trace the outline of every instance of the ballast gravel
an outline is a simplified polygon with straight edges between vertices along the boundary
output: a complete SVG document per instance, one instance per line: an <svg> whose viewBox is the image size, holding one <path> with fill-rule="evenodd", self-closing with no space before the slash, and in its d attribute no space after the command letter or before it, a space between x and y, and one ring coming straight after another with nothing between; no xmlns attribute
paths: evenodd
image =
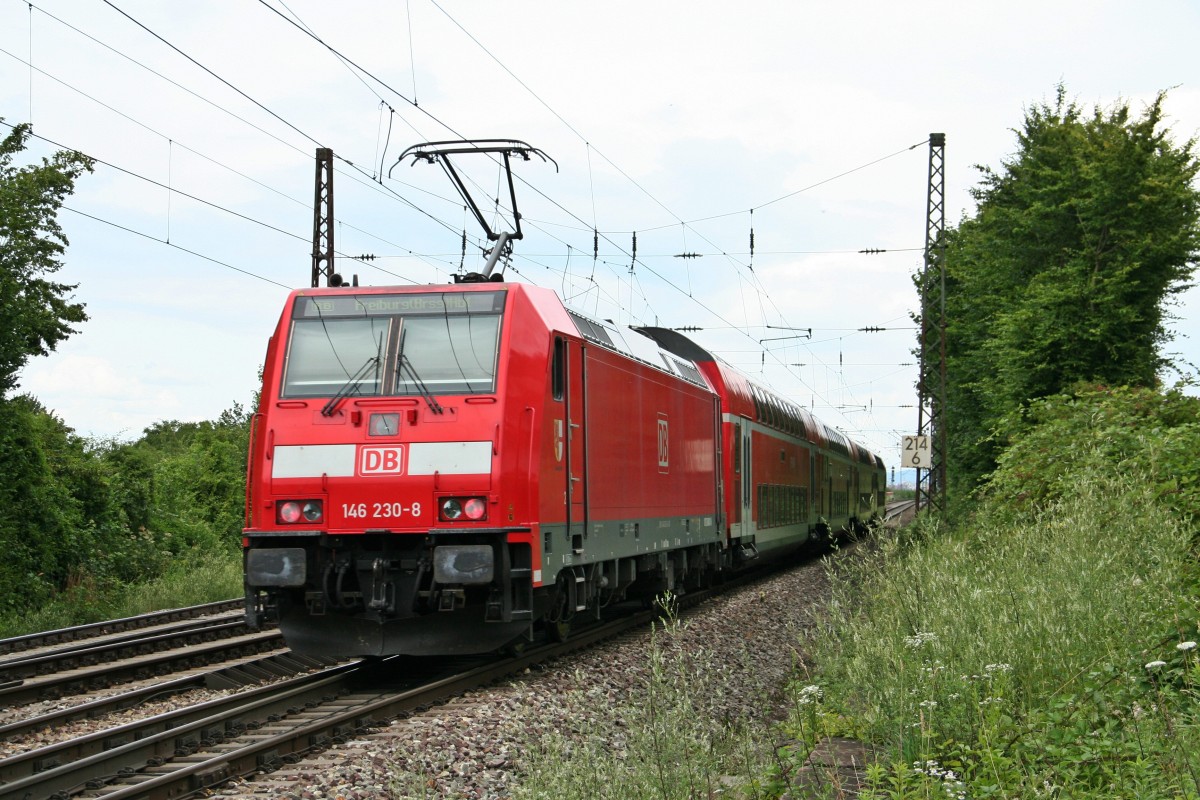
<svg viewBox="0 0 1200 800"><path fill-rule="evenodd" d="M652 635L666 652L703 653L711 682L703 696L709 706L702 712L765 727L784 712L782 690L801 662L800 637L830 593L824 564L814 560L726 595L690 611L671 635L641 631L528 670L500 684L468 693L421 714L393 722L295 764L249 780L238 780L213 791L212 796L223 798L287 798L291 800L364 800L368 798L466 798L470 800L502 800L511 796L524 767L529 744L547 736L569 737L610 725L609 745L622 748L625 736L609 715L614 708L638 702L647 689Z"/></svg>
<svg viewBox="0 0 1200 800"><path fill-rule="evenodd" d="M694 659L692 666L703 671L707 683L694 697L701 705L700 713L724 720L735 720L764 729L786 711L782 690L801 662L801 636L828 597L830 587L824 563L814 558L787 571L733 591L688 611L668 636L660 627L631 633L581 652L536 666L497 685L467 693L421 714L392 722L269 773L233 781L206 792L209 797L303 800L364 800L368 798L465 798L469 800L502 800L509 797L534 754L527 748L551 737L568 740L601 731L610 747L623 750L627 737L614 710L643 702L652 665L649 656L653 639L667 659ZM0 757L78 737L137 719L200 702L225 693L198 689L102 718L79 721L0 743ZM0 712L1 723L78 701L50 701ZM106 693L129 690L128 684Z"/></svg>

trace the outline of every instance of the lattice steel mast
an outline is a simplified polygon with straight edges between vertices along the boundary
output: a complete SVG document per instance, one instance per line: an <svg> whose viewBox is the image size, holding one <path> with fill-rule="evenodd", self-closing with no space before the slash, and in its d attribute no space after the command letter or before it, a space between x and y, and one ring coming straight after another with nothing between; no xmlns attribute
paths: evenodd
<svg viewBox="0 0 1200 800"><path fill-rule="evenodd" d="M930 444L930 462L927 469L917 468L916 491L917 509L945 510L946 480L946 342L944 238L945 228L945 182L944 165L945 133L930 133L926 236L923 268L918 284L921 306L921 327L918 418L918 436L928 436Z"/></svg>
<svg viewBox="0 0 1200 800"><path fill-rule="evenodd" d="M311 287L315 288L319 286L321 276L324 275L327 286L341 284L340 278L336 278L334 268L333 151L329 148L317 148L316 153L316 167L314 209L312 279Z"/></svg>

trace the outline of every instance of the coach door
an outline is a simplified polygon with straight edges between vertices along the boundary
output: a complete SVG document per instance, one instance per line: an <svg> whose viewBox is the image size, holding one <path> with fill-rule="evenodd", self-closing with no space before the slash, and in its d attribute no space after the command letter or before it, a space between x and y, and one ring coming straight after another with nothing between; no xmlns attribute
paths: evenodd
<svg viewBox="0 0 1200 800"><path fill-rule="evenodd" d="M748 423L741 426L741 441L739 445L741 450L741 490L740 495L742 527L739 535L750 536L754 534L753 519L753 491L752 472L751 427Z"/></svg>
<svg viewBox="0 0 1200 800"><path fill-rule="evenodd" d="M586 504L587 500L586 461L586 441L585 362L586 348L581 342L566 339L567 353L566 363L567 381L565 402L567 429L565 438L566 456L568 467L566 479L567 516L568 528L573 551L578 554L583 552L587 531Z"/></svg>
<svg viewBox="0 0 1200 800"><path fill-rule="evenodd" d="M729 530L730 539L740 538L744 533L749 534L750 511L748 505L748 486L749 462L746 457L748 447L745 436L746 427L742 421L731 422L730 453L732 472L729 489L731 493L731 516Z"/></svg>
<svg viewBox="0 0 1200 800"><path fill-rule="evenodd" d="M818 458L815 446L809 453L809 483L808 502L806 513L810 526L815 523L815 517L820 515L819 496Z"/></svg>

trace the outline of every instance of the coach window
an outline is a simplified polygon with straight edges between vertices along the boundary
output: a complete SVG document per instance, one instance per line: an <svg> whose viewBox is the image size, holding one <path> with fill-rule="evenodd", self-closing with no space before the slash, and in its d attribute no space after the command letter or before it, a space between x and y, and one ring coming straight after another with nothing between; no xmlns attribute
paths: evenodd
<svg viewBox="0 0 1200 800"><path fill-rule="evenodd" d="M741 440L742 436L740 423L734 423L732 429L732 465L734 474L740 474L741 470Z"/></svg>
<svg viewBox="0 0 1200 800"><path fill-rule="evenodd" d="M552 384L553 400L562 401L564 397L566 374L566 341L561 337L554 337L554 349L552 361Z"/></svg>

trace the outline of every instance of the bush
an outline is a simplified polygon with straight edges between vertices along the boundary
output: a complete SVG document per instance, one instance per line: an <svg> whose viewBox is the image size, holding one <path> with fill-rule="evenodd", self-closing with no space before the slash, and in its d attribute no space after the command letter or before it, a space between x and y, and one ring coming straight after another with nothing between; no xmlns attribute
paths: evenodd
<svg viewBox="0 0 1200 800"><path fill-rule="evenodd" d="M237 404L215 422L189 423L166 422L151 427L138 442L90 441L81 437L31 397L0 401L6 423L0 430L0 545L7 556L0 561L0 618L12 618L0 626L33 630L24 620L54 600L50 616L74 624L100 618L105 609L124 605L130 587L166 576L182 562L190 565L237 560L243 516L248 416Z"/></svg>
<svg viewBox="0 0 1200 800"><path fill-rule="evenodd" d="M810 644L823 697L819 708L798 709L790 724L797 735L855 734L884 747L891 757L872 770L865 798L988 797L1197 797L1200 790L1200 672L1196 663L1200 594L1189 529L1175 509L1184 496L1163 469L1166 430L1190 430L1191 403L1167 395L1162 400L1121 390L1109 394L1113 403L1048 400L1041 410L1061 409L1017 444L1031 458L1006 457L992 482L993 491L972 523L942 536L925 527L882 544L880 551L842 579L830 621ZM1090 442L1093 430L1122 431L1128 445L1115 471L1108 442ZM1079 447L1054 459L1045 449L1067 434ZM1149 479L1133 469L1153 461L1157 469Z"/></svg>
<svg viewBox="0 0 1200 800"><path fill-rule="evenodd" d="M1033 509L1075 492L1086 473L1141 474L1153 487L1157 496L1186 522L1193 523L1200 514L1200 428L1200 398L1184 395L1179 387L1162 392L1141 388L1078 385L1072 394L1057 395L1034 402L1027 410L1007 419L1004 426L1009 444L984 487L983 495L992 498L990 512Z"/></svg>

